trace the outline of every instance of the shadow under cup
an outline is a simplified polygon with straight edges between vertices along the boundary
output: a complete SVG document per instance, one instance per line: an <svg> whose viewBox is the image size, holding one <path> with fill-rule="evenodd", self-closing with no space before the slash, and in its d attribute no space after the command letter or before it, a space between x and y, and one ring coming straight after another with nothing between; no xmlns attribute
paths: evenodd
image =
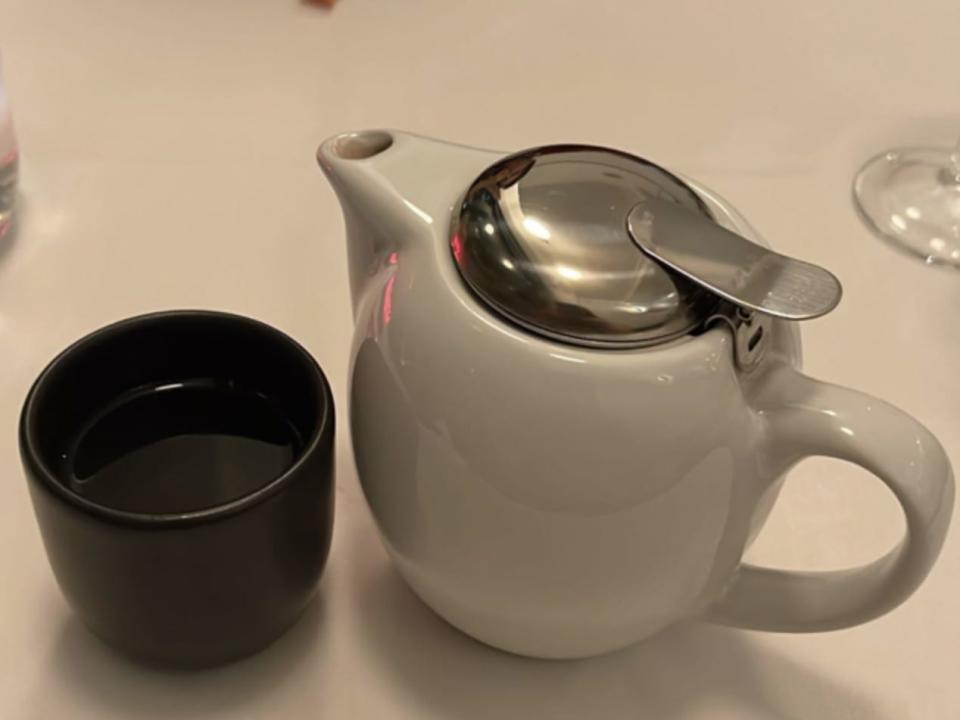
<svg viewBox="0 0 960 720"><path fill-rule="evenodd" d="M259 650L292 625L312 598L329 550L333 519L334 406L329 386L319 366L301 346L273 327L242 317L215 312L173 311L124 320L86 336L57 356L40 375L27 396L20 420L21 454L38 523L54 574L71 607L93 632L120 650L144 660L178 666L204 666L232 660Z"/></svg>

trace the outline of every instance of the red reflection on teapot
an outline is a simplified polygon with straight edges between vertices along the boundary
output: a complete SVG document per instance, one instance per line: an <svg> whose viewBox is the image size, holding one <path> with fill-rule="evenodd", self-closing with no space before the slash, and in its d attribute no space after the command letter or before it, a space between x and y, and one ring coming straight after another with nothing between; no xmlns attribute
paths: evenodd
<svg viewBox="0 0 960 720"><path fill-rule="evenodd" d="M393 306L393 293L396 276L392 276L387 283L384 294L382 305L382 316L384 326L388 325L391 321Z"/></svg>
<svg viewBox="0 0 960 720"><path fill-rule="evenodd" d="M463 248L463 244L459 234L455 234L451 240L451 244L455 258L458 263L462 263Z"/></svg>

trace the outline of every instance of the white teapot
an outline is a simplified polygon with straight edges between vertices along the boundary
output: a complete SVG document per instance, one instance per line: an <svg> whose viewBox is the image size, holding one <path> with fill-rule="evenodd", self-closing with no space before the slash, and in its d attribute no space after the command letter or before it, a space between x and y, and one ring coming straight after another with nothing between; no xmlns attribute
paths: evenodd
<svg viewBox="0 0 960 720"><path fill-rule="evenodd" d="M442 617L478 640L515 653L548 658L583 657L618 649L690 616L755 629L800 632L842 628L876 618L904 601L923 580L940 551L951 515L954 491L951 467L939 442L917 421L881 400L801 375L798 321L824 314L840 300L840 285L828 271L766 250L745 220L716 194L640 158L596 146L548 146L510 155L453 145L391 130L338 135L322 143L317 155L342 204L349 244L350 280L356 329L352 352L350 421L359 477L386 547L407 583ZM790 466L812 454L849 460L871 471L893 491L906 513L907 537L889 554L863 567L837 572L794 572L743 564L742 555L765 521Z"/></svg>

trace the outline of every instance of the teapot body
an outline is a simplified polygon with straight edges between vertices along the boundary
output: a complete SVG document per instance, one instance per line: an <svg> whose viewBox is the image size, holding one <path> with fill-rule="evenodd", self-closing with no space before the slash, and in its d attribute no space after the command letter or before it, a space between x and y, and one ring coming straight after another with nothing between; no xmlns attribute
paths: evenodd
<svg viewBox="0 0 960 720"><path fill-rule="evenodd" d="M656 347L616 351L576 347L537 337L490 313L465 287L451 258L450 216L458 194L490 158L476 157L439 176L425 163L422 195L405 199L420 217L420 226L404 204L395 204L380 226L418 237L392 237L387 229L377 233L362 272L351 272L356 325L351 364L351 428L359 478L384 542L399 571L417 594L450 623L485 643L520 654L553 658L585 657L623 647L700 612L725 591L746 547L762 525L779 489L781 468L765 460L763 418L750 401L765 372L762 364L746 375L734 365L732 333L725 324ZM793 324L774 320L767 357L799 366L799 335ZM747 237L757 238L746 222L720 199L691 182L719 222Z"/></svg>

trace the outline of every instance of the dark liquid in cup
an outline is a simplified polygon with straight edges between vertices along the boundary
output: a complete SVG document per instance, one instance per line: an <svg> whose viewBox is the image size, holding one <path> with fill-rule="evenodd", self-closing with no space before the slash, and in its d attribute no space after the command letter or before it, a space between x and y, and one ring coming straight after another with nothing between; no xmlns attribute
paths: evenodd
<svg viewBox="0 0 960 720"><path fill-rule="evenodd" d="M84 429L74 447L64 454L65 474L72 489L90 500L115 509L148 513L178 513L212 507L241 497L268 483L291 467L302 446L302 438L273 400L225 381L200 379L139 388L122 396L102 410Z"/></svg>

